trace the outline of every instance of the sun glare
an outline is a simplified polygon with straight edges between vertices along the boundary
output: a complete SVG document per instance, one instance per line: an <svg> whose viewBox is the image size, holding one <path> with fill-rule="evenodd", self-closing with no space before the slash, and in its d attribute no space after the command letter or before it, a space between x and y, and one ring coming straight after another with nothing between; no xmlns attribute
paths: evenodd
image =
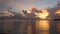
<svg viewBox="0 0 60 34"><path fill-rule="evenodd" d="M49 17L49 13L48 10L44 9L40 10L43 12L41 13L35 13L36 16L42 19L46 19L47 17L48 15Z"/></svg>
<svg viewBox="0 0 60 34"><path fill-rule="evenodd" d="M58 9L55 13L59 15L60 17L60 9Z"/></svg>

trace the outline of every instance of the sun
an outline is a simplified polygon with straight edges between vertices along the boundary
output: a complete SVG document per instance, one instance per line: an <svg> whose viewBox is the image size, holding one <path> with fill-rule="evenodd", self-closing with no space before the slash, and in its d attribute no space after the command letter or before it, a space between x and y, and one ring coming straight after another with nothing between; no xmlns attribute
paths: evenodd
<svg viewBox="0 0 60 34"><path fill-rule="evenodd" d="M38 17L42 19L46 19L49 15L49 13L47 9L41 9L41 12L43 13L35 13L37 17Z"/></svg>

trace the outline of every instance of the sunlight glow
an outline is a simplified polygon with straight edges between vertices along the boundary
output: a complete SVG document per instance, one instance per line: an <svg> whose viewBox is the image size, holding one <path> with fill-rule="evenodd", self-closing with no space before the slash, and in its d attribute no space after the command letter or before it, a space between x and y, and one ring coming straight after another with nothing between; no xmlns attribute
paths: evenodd
<svg viewBox="0 0 60 34"><path fill-rule="evenodd" d="M59 15L60 17L60 9L58 9L55 13Z"/></svg>
<svg viewBox="0 0 60 34"><path fill-rule="evenodd" d="M41 13L35 13L36 16L42 19L46 19L47 17L48 15L49 17L49 13L48 10L44 9L40 10L43 12Z"/></svg>
<svg viewBox="0 0 60 34"><path fill-rule="evenodd" d="M31 13L31 11L33 10L29 9L28 8L27 13Z"/></svg>
<svg viewBox="0 0 60 34"><path fill-rule="evenodd" d="M31 8L30 7L27 11L27 13L32 13L32 9L33 11L36 7L32 5Z"/></svg>
<svg viewBox="0 0 60 34"><path fill-rule="evenodd" d="M20 14L25 17L26 17L26 13L25 15L21 10Z"/></svg>

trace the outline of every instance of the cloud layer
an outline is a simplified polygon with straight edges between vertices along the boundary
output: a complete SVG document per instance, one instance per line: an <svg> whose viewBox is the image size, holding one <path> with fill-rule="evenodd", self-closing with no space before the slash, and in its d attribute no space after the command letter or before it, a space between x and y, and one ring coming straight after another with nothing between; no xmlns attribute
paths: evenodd
<svg viewBox="0 0 60 34"><path fill-rule="evenodd" d="M50 8L55 6L57 2L58 1L60 0L0 0L0 9L6 9L10 7L14 8L11 10L16 11L20 10L24 9L24 10L29 8L33 5L37 7L38 9L43 8L45 8L50 7Z"/></svg>

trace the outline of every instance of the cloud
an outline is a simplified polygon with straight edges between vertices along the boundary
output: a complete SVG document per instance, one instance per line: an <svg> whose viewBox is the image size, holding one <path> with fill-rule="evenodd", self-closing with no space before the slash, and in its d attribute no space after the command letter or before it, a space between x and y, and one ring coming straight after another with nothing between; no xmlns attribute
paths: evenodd
<svg viewBox="0 0 60 34"><path fill-rule="evenodd" d="M11 10L17 9L15 10L18 10L27 9L31 7L31 5L33 5L37 7L38 8L40 8L45 7L43 8L50 6L48 7L55 6L56 2L55 0L0 0L1 1L0 6L1 8L5 8L5 9L10 7L15 8Z"/></svg>

